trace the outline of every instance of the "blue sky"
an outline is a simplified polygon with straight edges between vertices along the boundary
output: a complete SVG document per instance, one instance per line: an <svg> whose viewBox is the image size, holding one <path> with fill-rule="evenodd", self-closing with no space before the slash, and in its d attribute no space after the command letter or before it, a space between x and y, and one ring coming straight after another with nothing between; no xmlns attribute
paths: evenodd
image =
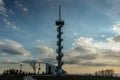
<svg viewBox="0 0 120 80"><path fill-rule="evenodd" d="M65 55L63 60L64 60L66 64L62 67L70 73L81 73L90 72L90 73L100 69L108 68L112 68L118 71L119 63L120 51L119 46L120 48L120 10L119 12L120 4L119 6L120 1L118 0L60 0L62 1L56 0L0 0L0 61L2 65L6 65L8 64L15 65L17 64L10 64L12 63L16 63L34 60L40 60L44 63L48 61L51 63L55 61L51 59L55 59L56 54L55 52L57 47L56 44L57 39L56 34L57 34L55 22L58 18L58 4L60 4L61 2L62 8L62 18L65 22L65 24L62 30L64 32L63 37L64 38L63 45L64 47L63 52ZM4 68L3 66L0 71L1 71L1 73ZM88 67L92 67L90 71ZM73 69L74 66L77 69ZM3 64L3 63L7 63L7 64ZM79 72L74 72L77 71Z"/></svg>

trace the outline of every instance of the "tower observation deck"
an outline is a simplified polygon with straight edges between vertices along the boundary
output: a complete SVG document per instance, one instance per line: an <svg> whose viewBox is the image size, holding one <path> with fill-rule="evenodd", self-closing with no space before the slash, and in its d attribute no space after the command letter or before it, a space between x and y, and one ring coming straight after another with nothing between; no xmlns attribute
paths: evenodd
<svg viewBox="0 0 120 80"><path fill-rule="evenodd" d="M62 43L63 39L61 38L63 33L61 30L64 24L64 22L61 18L61 5L59 5L59 17L58 21L57 19L55 23L57 27L57 33L58 31L57 38L58 38L57 45L58 47L56 51L58 55L56 58L56 59L58 62L57 66L57 70L55 71L57 71L57 75L61 75L62 73L62 66L64 63L62 60L63 55L62 50L63 48Z"/></svg>

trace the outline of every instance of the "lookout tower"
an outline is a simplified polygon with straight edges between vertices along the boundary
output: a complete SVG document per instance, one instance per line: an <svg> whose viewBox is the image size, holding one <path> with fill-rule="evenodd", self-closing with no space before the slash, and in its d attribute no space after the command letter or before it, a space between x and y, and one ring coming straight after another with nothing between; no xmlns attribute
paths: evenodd
<svg viewBox="0 0 120 80"><path fill-rule="evenodd" d="M64 63L62 60L63 55L62 50L63 49L62 42L63 41L62 36L63 33L62 30L61 30L64 24L64 22L61 18L61 5L59 5L59 17L58 21L57 19L55 23L57 27L57 33L58 31L57 38L58 38L57 45L58 47L56 51L58 55L57 55L56 59L58 62L57 66L57 70L55 71L57 71L57 75L61 75L62 73L62 66Z"/></svg>

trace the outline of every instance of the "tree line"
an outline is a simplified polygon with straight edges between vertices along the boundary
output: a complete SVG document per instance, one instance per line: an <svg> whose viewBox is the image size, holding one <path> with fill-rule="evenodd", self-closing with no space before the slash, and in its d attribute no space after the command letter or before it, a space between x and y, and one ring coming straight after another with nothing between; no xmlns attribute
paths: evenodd
<svg viewBox="0 0 120 80"><path fill-rule="evenodd" d="M107 69L105 70L100 70L95 72L95 75L98 76L113 76L115 73L116 72L112 69Z"/></svg>
<svg viewBox="0 0 120 80"><path fill-rule="evenodd" d="M32 75L36 73L22 71L23 70L11 69L7 69L9 70L4 70L3 75Z"/></svg>

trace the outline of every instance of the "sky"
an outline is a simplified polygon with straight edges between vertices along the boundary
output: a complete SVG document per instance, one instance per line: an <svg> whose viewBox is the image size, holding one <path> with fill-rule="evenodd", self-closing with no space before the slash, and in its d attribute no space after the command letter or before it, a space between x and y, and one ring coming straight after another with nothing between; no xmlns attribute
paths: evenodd
<svg viewBox="0 0 120 80"><path fill-rule="evenodd" d="M57 54L56 52L57 46L56 44L57 40L57 32L56 30L57 26L55 25L55 21L58 20L58 5L61 4L62 8L61 7L62 15L61 13L62 18L65 22L65 24L62 29L63 33L62 38L63 38L63 42L62 44L64 47L63 51L64 55L63 59L65 64L63 65L63 69L69 73L93 73L98 70L105 69L114 69L116 73L120 73L120 62L119 64L120 56L120 4L119 6L120 0L60 0L6 0L0 0L0 72L3 72L3 70L13 68L19 69L19 64L23 63L23 70L32 71L32 69L29 65L30 62L35 61L41 62L41 71L44 71L45 67L45 63L57 64L55 59Z"/></svg>

